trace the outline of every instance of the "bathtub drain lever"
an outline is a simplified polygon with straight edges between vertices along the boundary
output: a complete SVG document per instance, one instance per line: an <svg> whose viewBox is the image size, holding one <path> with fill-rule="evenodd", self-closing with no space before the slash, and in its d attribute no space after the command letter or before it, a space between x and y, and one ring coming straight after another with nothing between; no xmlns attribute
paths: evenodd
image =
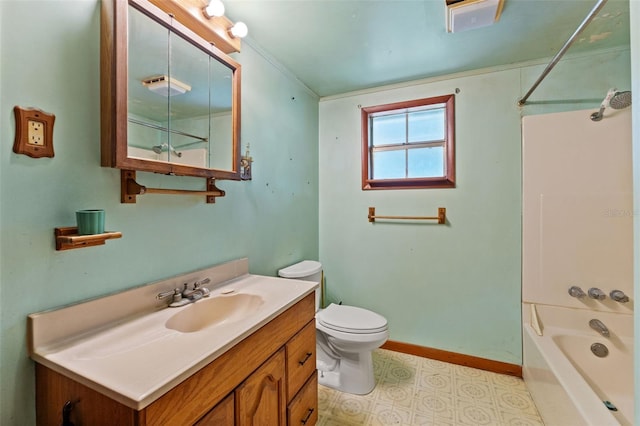
<svg viewBox="0 0 640 426"><path fill-rule="evenodd" d="M609 352L608 348L603 344L599 343L593 343L591 346L591 350L594 355L600 358L603 358L608 356Z"/></svg>

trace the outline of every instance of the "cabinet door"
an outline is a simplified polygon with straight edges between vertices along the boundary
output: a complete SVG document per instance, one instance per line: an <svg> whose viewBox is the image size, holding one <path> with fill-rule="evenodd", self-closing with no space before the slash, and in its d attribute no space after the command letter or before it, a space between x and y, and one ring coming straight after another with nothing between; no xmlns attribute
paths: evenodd
<svg viewBox="0 0 640 426"><path fill-rule="evenodd" d="M194 426L234 426L234 394L232 393L219 403L210 411L197 422L196 422Z"/></svg>
<svg viewBox="0 0 640 426"><path fill-rule="evenodd" d="M140 422L134 410L121 404L110 398L48 368L36 362L36 426L59 426L62 422L64 405L68 400L71 404L71 409L67 416L68 420L78 426L109 426L113 425L124 426L131 426Z"/></svg>
<svg viewBox="0 0 640 426"><path fill-rule="evenodd" d="M236 408L236 425L266 425L273 426L286 424L285 365L284 347L276 353L250 376L235 390Z"/></svg>

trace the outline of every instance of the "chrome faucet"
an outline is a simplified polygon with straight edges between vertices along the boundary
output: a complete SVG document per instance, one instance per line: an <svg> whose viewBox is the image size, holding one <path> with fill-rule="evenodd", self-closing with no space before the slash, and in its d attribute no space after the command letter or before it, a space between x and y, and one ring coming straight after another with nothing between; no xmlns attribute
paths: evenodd
<svg viewBox="0 0 640 426"><path fill-rule="evenodd" d="M160 293L155 297L158 299L163 299L172 296L172 299L168 306L171 307L178 307L187 305L203 298L209 296L210 292L208 288L201 286L210 282L210 278L206 278L195 282L191 290L188 289L188 283L184 283L184 286L182 290L178 288Z"/></svg>
<svg viewBox="0 0 640 426"><path fill-rule="evenodd" d="M610 298L615 301L622 303L627 303L629 300L629 298L623 291L619 290L612 290L610 293Z"/></svg>
<svg viewBox="0 0 640 426"><path fill-rule="evenodd" d="M586 296L585 292L579 287L577 286L573 286L569 288L568 292L570 296L580 299L585 297Z"/></svg>
<svg viewBox="0 0 640 426"><path fill-rule="evenodd" d="M589 297L593 299L602 300L606 298L606 294L601 290L598 288L589 288L588 293Z"/></svg>
<svg viewBox="0 0 640 426"><path fill-rule="evenodd" d="M193 285L193 289L189 290L188 287L188 283L184 283L184 287L182 293L182 297L194 301L204 297L208 297L210 293L209 289L201 286L210 282L210 278L206 278L200 281L196 281Z"/></svg>
<svg viewBox="0 0 640 426"><path fill-rule="evenodd" d="M591 319L589 322L589 326L593 329L600 333L602 336L606 337L610 337L610 333L608 329L600 320L596 319Z"/></svg>

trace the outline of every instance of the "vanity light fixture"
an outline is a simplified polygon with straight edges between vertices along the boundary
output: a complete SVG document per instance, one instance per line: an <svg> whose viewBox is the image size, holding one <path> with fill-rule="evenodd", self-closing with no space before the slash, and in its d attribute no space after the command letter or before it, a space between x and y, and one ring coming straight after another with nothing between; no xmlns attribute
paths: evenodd
<svg viewBox="0 0 640 426"><path fill-rule="evenodd" d="M229 34L234 38L242 38L246 37L248 33L248 29L247 25L242 22L238 21L229 29Z"/></svg>
<svg viewBox="0 0 640 426"><path fill-rule="evenodd" d="M207 18L218 17L223 16L225 11L225 7L221 0L211 0L207 6L202 10Z"/></svg>
<svg viewBox="0 0 640 426"><path fill-rule="evenodd" d="M158 75L141 80L143 85L153 92L163 96L173 96L183 94L191 90L191 86L176 79L165 75Z"/></svg>

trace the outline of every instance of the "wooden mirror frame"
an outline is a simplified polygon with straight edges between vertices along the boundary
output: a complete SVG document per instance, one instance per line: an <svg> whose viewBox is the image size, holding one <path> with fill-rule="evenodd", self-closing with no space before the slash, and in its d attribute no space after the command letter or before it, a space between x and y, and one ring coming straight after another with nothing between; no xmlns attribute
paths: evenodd
<svg viewBox="0 0 640 426"><path fill-rule="evenodd" d="M101 165L107 167L165 174L221 179L240 180L241 145L240 140L240 93L241 65L223 52L187 28L188 22L179 22L146 0L102 0L101 5ZM128 157L128 9L130 5L157 21L225 65L229 66L233 73L232 86L232 170L224 170L204 168L175 163L148 160Z"/></svg>

